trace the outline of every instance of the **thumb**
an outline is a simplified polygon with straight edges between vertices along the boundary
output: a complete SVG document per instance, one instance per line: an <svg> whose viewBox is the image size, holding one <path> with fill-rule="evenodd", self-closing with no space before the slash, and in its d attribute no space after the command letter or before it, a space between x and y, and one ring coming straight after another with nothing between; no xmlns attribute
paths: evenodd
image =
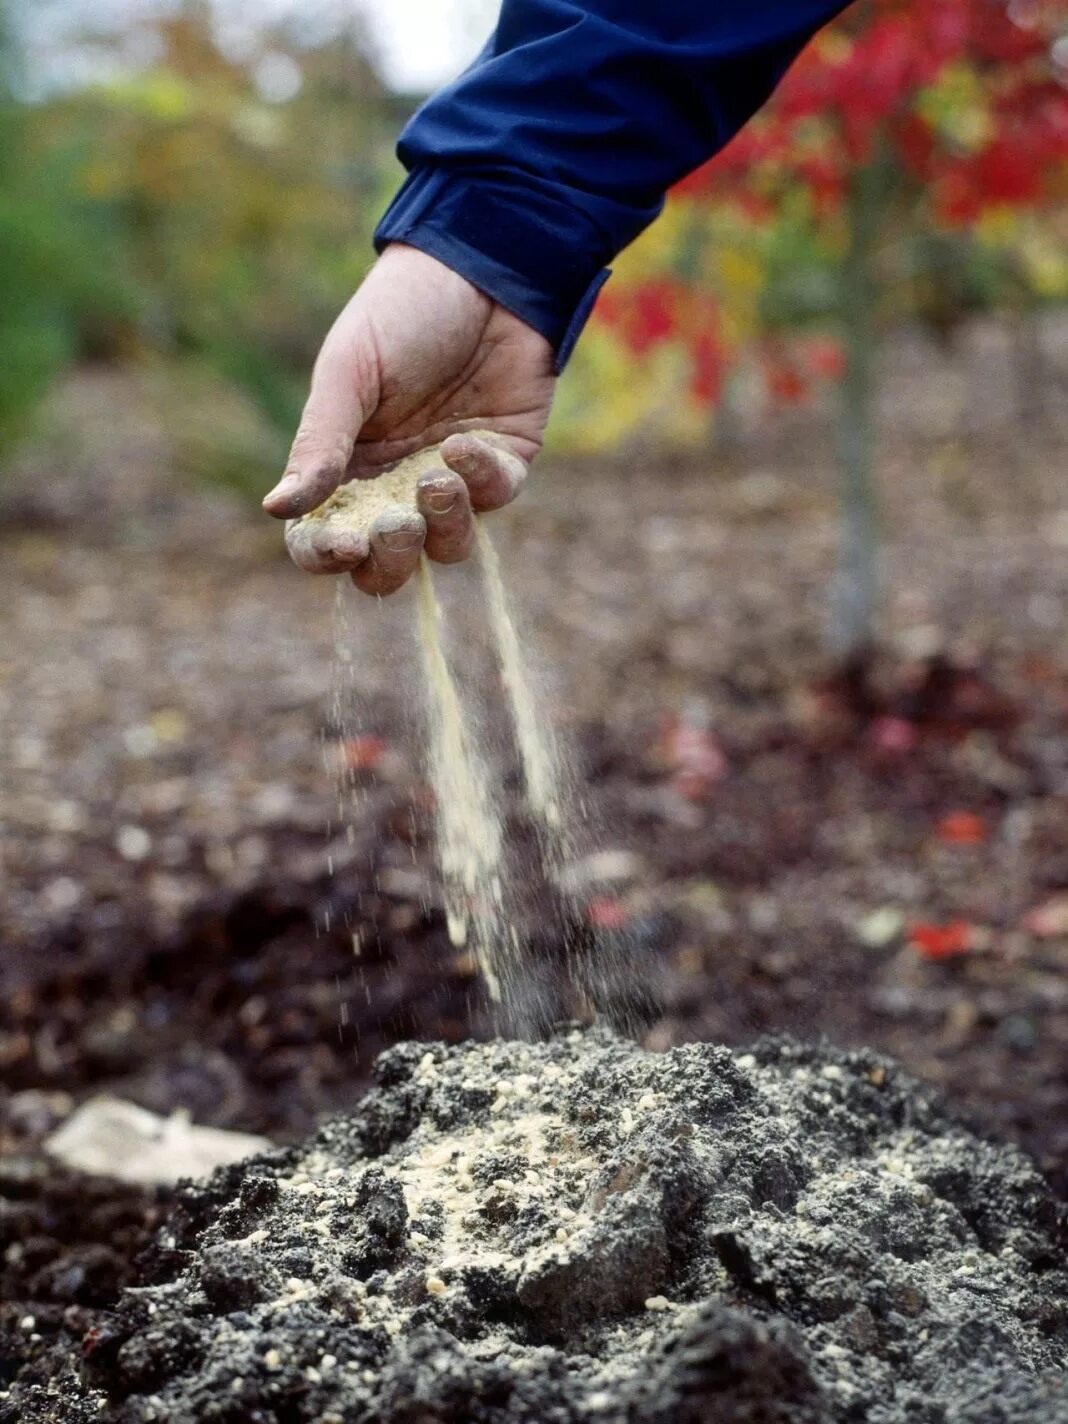
<svg viewBox="0 0 1068 1424"><path fill-rule="evenodd" d="M317 360L308 397L282 480L263 500L263 507L270 515L283 519L296 518L320 505L345 478L354 445L365 418L365 405L359 386L360 363L348 342L337 342L328 337Z"/></svg>

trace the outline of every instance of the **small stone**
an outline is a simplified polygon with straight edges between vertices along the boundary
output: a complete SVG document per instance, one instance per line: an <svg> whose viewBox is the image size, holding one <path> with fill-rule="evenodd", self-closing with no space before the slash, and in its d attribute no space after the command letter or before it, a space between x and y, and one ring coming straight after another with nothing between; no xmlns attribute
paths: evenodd
<svg viewBox="0 0 1068 1424"><path fill-rule="evenodd" d="M116 835L116 848L123 859L133 862L144 861L151 852L152 846L151 836L141 827L132 825L121 826Z"/></svg>

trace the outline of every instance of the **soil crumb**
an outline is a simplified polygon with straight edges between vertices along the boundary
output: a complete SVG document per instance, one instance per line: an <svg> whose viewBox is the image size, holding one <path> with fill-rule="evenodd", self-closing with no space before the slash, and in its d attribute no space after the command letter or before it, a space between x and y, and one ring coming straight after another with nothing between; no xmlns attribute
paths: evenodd
<svg viewBox="0 0 1068 1424"><path fill-rule="evenodd" d="M546 1424L847 1424L1031 1424L1068 1420L1068 1278L1064 1222L1040 1176L1018 1150L985 1142L951 1119L928 1090L876 1055L764 1039L746 1053L696 1044L655 1056L603 1031L566 1030L543 1044L398 1045L378 1058L375 1087L351 1115L333 1120L303 1146L265 1155L181 1189L177 1207L140 1263L140 1280L85 1338L80 1369L59 1361L12 1386L6 1418L140 1421L285 1421L289 1424Z"/></svg>

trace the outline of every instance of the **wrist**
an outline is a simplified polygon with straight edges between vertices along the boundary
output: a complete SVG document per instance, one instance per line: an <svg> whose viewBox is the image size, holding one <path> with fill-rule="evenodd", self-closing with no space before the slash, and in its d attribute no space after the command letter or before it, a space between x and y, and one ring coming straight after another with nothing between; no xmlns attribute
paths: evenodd
<svg viewBox="0 0 1068 1424"><path fill-rule="evenodd" d="M505 181L466 177L435 169L417 169L406 181L377 228L374 242L379 253L394 243L412 247L444 264L540 335L553 349L555 372L561 371L592 309L597 293L609 274L587 241L575 242L574 226L583 217L536 190L524 191Z"/></svg>

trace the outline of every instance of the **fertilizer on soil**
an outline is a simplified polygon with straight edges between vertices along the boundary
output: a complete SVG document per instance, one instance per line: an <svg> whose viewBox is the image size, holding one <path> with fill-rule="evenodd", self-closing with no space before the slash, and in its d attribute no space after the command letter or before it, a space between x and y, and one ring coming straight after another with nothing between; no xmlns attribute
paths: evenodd
<svg viewBox="0 0 1068 1424"><path fill-rule="evenodd" d="M377 1084L352 1115L333 1120L303 1146L266 1155L186 1188L142 1265L142 1280L86 1338L80 1378L69 1368L14 1390L10 1418L229 1424L283 1420L293 1424L827 1424L1050 1424L1068 1420L1068 1277L1063 1222L1042 1179L1016 1149L988 1144L954 1122L926 1090L877 1056L764 1040L746 1054L698 1044L655 1055L601 1032L566 1030L544 1044L399 1045L378 1059Z"/></svg>

